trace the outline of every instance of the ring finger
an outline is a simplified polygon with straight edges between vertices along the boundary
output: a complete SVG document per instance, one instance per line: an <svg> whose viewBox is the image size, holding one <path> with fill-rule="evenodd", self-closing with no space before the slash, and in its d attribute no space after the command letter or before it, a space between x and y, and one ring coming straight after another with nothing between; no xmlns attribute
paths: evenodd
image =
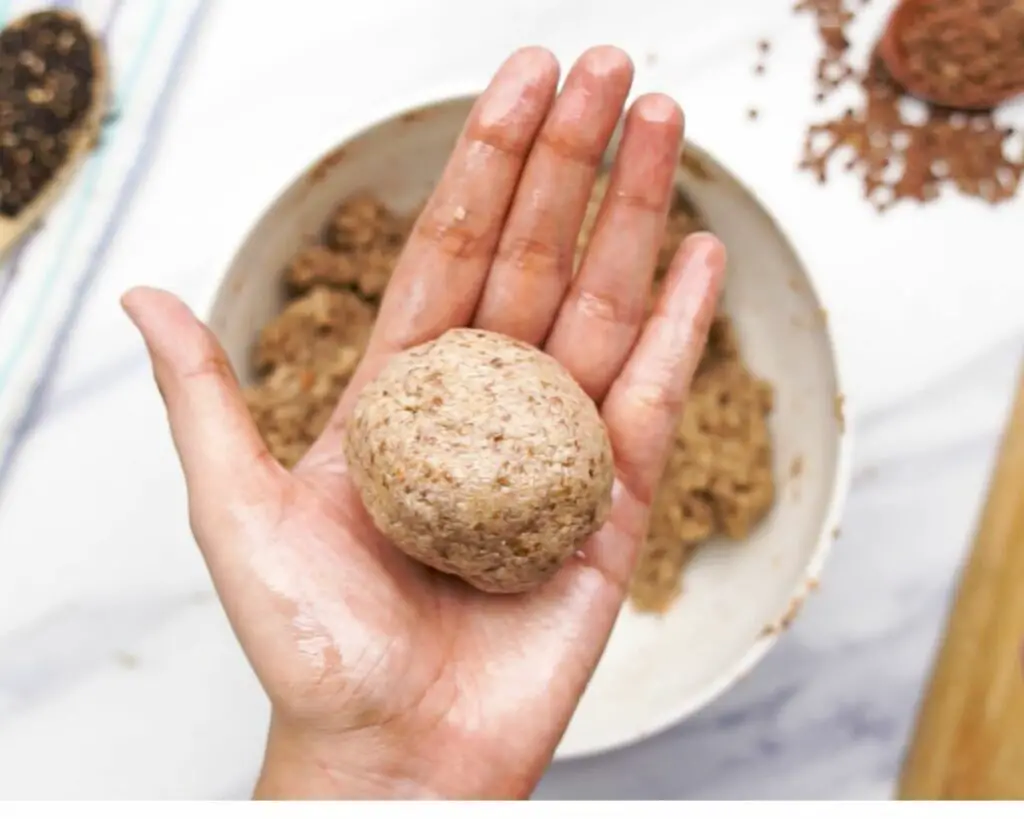
<svg viewBox="0 0 1024 819"><path fill-rule="evenodd" d="M655 94L639 97L627 115L622 141L611 172L611 178L579 271L560 309L546 346L547 352L559 360L590 395L599 403L628 357L645 315L656 264L665 229L683 128L682 112L676 102L665 95Z"/></svg>

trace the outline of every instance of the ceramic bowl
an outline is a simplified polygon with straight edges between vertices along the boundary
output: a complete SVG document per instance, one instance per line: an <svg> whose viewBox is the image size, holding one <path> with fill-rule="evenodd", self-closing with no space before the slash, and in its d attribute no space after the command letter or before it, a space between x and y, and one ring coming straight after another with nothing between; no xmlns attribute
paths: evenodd
<svg viewBox="0 0 1024 819"><path fill-rule="evenodd" d="M620 615L606 651L559 748L556 758L584 756L635 742L685 718L721 694L762 658L797 614L806 595L815 588L837 529L849 477L850 429L843 423L843 389L835 350L824 311L810 277L782 231L756 198L706 151L690 143L678 166L678 181L728 249L729 267L723 305L735 324L746 360L754 371L774 383L777 399L771 420L779 498L768 518L743 542L711 542L699 550L685 573L683 594L665 616L637 615L627 603ZM405 111L344 140L311 163L289 182L240 239L207 316L243 382L251 378L250 353L259 329L282 307L281 273L294 251L315 236L339 201L357 190L371 190L397 211L410 211L426 198L438 178L474 98L461 97Z"/></svg>

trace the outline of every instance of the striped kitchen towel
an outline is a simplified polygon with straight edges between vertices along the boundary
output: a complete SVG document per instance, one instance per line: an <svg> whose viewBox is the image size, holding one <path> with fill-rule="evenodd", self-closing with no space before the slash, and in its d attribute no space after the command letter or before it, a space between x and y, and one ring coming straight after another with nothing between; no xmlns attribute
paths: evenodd
<svg viewBox="0 0 1024 819"><path fill-rule="evenodd" d="M8 257L0 271L0 473L13 450L27 413L55 363L64 339L91 284L102 268L105 253L148 166L154 135L199 24L207 0L67 0L50 4L0 0L0 23L45 6L59 6L76 10L104 40L112 73L110 111L98 146L39 229Z"/></svg>

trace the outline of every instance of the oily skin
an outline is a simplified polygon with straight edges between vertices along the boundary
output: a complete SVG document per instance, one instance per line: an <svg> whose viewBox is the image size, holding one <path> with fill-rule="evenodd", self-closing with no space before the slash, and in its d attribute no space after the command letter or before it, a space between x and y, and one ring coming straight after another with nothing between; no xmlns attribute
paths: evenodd
<svg viewBox="0 0 1024 819"><path fill-rule="evenodd" d="M664 226L684 121L676 102L660 94L640 96L630 107L609 193L580 275L571 283L572 250L599 159L625 102L634 69L627 55L614 47L596 47L581 55L557 94L559 66L548 50L526 47L504 62L478 103L397 265L365 358L321 438L290 474L270 456L253 425L224 352L208 329L171 294L140 287L124 295L123 305L145 340L188 486L190 522L226 612L272 704L272 721L257 797L444 797L511 798L528 796L543 773L603 650L624 597L669 439L706 340L724 269L724 248L709 234L692 235L678 251L654 314L644 322L643 300ZM347 474L341 443L346 418L359 390L391 355L460 325L512 333L555 355L599 404L613 444L617 470L610 519L548 585L529 595L490 596L426 569L398 552L372 527Z"/></svg>

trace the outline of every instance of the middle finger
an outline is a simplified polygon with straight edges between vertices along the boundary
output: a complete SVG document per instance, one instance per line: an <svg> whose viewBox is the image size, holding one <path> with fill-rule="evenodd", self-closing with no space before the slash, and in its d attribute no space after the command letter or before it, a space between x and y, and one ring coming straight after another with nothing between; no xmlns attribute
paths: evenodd
<svg viewBox="0 0 1024 819"><path fill-rule="evenodd" d="M597 171L627 97L634 73L631 59L622 51L609 45L591 48L576 61L538 136L524 170L474 321L476 327L499 332L538 346L546 336L573 272L576 242Z"/></svg>

